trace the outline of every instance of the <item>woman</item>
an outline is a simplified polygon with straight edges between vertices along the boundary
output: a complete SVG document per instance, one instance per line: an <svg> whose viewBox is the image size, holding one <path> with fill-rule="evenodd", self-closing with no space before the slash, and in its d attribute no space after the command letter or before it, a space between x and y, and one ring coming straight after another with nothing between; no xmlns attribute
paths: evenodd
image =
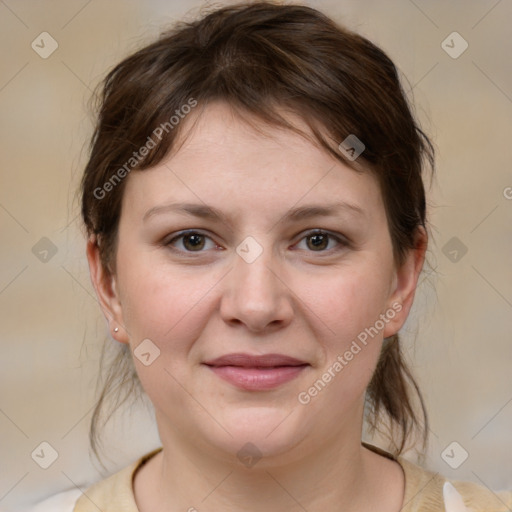
<svg viewBox="0 0 512 512"><path fill-rule="evenodd" d="M162 447L90 488L53 498L52 510L94 511L255 510L340 510L356 512L510 510L512 492L494 493L472 482L451 482L404 459L400 453L419 436L425 448L428 424L421 395L401 356L398 333L409 315L428 244L423 167L435 161L432 145L413 117L392 62L379 48L310 7L256 3L221 8L194 22L181 25L120 63L106 78L90 157L82 182L82 214L88 234L87 253L92 281L115 340L121 345L120 366L115 366L94 415L91 434L94 449L102 403L120 367L130 386L140 384L154 406ZM361 441L364 418L379 432L388 429L393 448L391 453ZM420 417L411 390L415 390Z"/></svg>

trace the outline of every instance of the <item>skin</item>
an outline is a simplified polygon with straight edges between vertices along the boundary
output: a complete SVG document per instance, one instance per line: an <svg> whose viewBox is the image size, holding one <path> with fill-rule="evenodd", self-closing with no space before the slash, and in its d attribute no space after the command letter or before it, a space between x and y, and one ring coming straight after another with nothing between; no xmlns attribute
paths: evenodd
<svg viewBox="0 0 512 512"><path fill-rule="evenodd" d="M356 173L298 134L266 125L264 134L254 130L222 103L210 104L199 117L191 113L186 121L186 135L177 151L155 167L128 175L119 228L115 276L103 270L94 238L89 239L87 253L92 281L111 328L119 327L114 339L135 349L143 339L151 339L161 353L148 367L133 358L141 383L154 406L163 451L154 457L135 475L134 493L141 512L186 510L267 511L399 511L403 502L404 478L400 465L361 446L364 396L379 357L383 338L398 332L408 316L424 259L428 235L421 229L417 245L400 268L396 267L380 189L370 172ZM310 363L297 378L269 391L244 391L219 378L202 362L234 351L253 354L282 353ZM310 388L362 332L398 303L403 307L306 406L298 402L298 394ZM290 208L309 204L322 206L339 201L354 203L364 210L361 216L342 209L335 216L286 221L282 218ZM151 208L175 202L207 204L223 211L228 222L203 219L168 210L142 218ZM237 254L236 247L250 235L264 251L250 264ZM236 455L247 442L252 442L263 456L251 468L242 464ZM348 246L326 237L317 249L308 233L318 228L348 240ZM188 229L200 230L199 249L183 237L166 246L179 232ZM303 130L307 130L301 119L289 116Z"/></svg>

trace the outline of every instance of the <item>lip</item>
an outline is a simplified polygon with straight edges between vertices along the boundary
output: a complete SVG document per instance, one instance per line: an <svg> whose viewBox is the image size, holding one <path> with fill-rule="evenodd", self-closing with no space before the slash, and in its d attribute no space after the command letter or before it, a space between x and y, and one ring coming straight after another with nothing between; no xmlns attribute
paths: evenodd
<svg viewBox="0 0 512 512"><path fill-rule="evenodd" d="M228 382L243 390L260 391L273 389L296 378L310 364L292 357L279 354L269 354L256 356L238 353L236 354L229 354L204 363L219 377Z"/></svg>
<svg viewBox="0 0 512 512"><path fill-rule="evenodd" d="M299 366L308 364L307 362L286 355L278 354L253 355L242 353L231 353L206 362L204 364L215 367L222 366L232 366L250 368L256 368L261 367L266 368L270 367L293 366Z"/></svg>

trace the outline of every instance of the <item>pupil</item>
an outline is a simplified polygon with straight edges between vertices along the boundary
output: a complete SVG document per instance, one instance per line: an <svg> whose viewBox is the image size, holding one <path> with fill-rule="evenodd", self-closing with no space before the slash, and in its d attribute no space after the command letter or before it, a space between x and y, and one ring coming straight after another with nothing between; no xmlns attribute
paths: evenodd
<svg viewBox="0 0 512 512"><path fill-rule="evenodd" d="M312 245L315 247L319 247L323 245L325 245L325 241L326 239L325 235L321 234L315 234L317 235L312 235L311 238Z"/></svg>
<svg viewBox="0 0 512 512"><path fill-rule="evenodd" d="M189 235L185 236L186 246L188 241L189 244L192 240L191 247L196 248L201 248L203 244L204 246L204 241L200 240L202 235L194 234L193 235Z"/></svg>

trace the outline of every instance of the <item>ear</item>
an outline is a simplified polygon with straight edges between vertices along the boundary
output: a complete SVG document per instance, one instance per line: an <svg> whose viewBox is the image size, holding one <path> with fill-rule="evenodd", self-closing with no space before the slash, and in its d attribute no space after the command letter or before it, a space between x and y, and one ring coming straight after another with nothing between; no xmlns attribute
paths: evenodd
<svg viewBox="0 0 512 512"><path fill-rule="evenodd" d="M392 310L396 312L395 316L387 323L383 332L385 338L396 334L406 321L412 306L418 280L420 274L424 263L428 242L428 236L424 227L419 227L417 231L415 242L415 247L408 252L406 259L400 267L395 270L390 296L387 303L388 311Z"/></svg>
<svg viewBox="0 0 512 512"><path fill-rule="evenodd" d="M100 253L96 237L93 235L88 239L86 252L88 261L91 280L103 312L108 322L111 336L118 341L122 343L129 343L128 333L123 319L122 306L119 296L116 278L113 274L103 267L100 256ZM117 332L113 332L115 328L119 328Z"/></svg>

